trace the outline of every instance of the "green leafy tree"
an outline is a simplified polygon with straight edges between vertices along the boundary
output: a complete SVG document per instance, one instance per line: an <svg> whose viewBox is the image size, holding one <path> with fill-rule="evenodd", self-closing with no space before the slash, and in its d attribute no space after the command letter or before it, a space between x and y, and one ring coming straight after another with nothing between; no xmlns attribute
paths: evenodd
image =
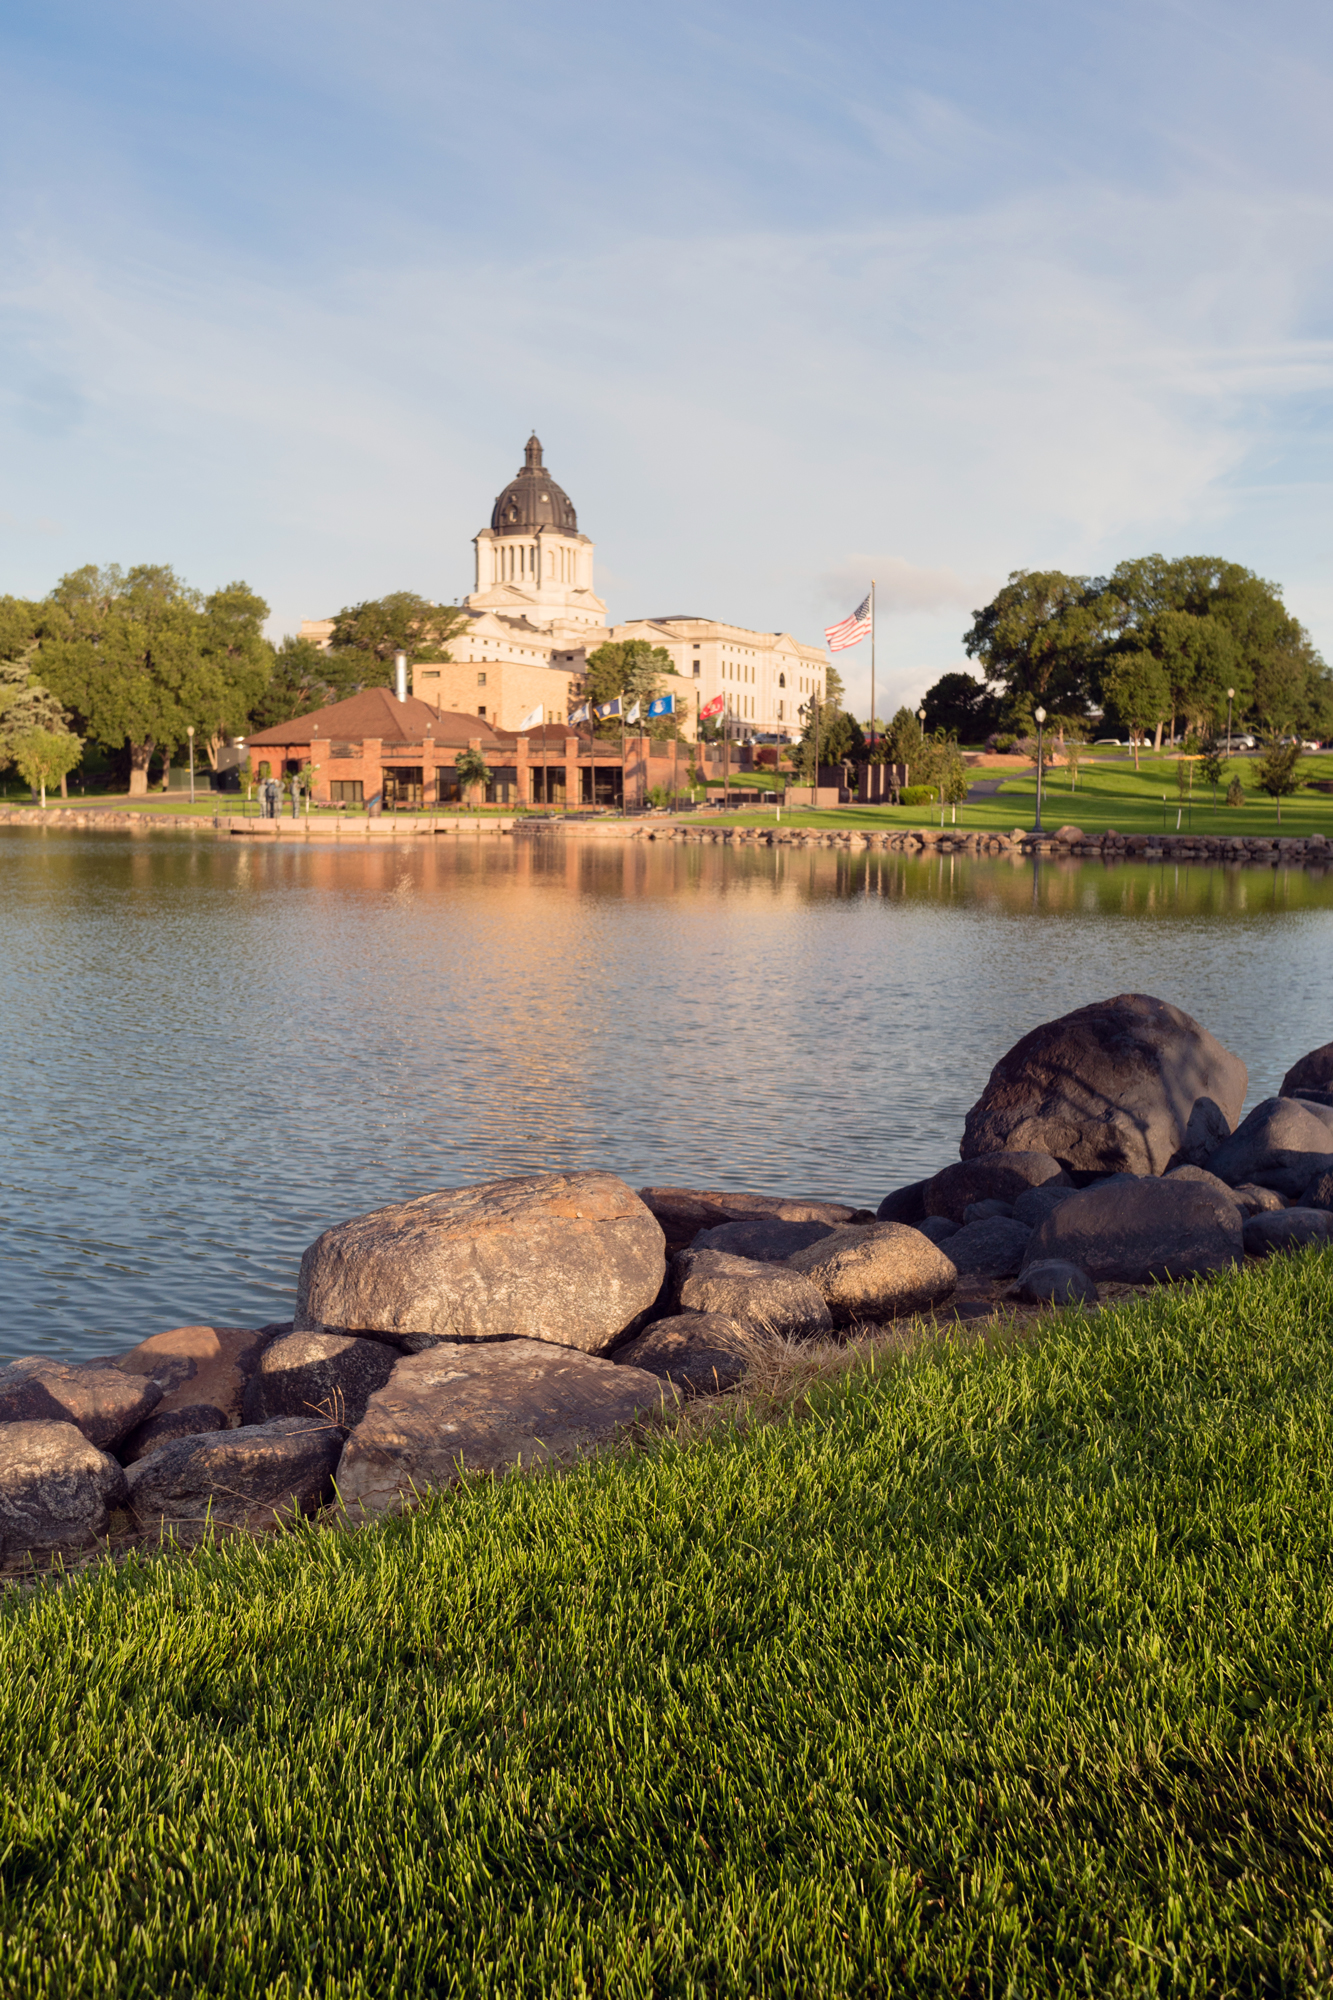
<svg viewBox="0 0 1333 2000"><path fill-rule="evenodd" d="M916 714L907 707L901 707L894 714L884 740L884 753L886 763L907 766L909 783L919 764L924 740L921 724Z"/></svg>
<svg viewBox="0 0 1333 2000"><path fill-rule="evenodd" d="M1239 807L1245 804L1245 795L1243 786L1238 776L1233 776L1228 786L1225 801L1228 807Z"/></svg>
<svg viewBox="0 0 1333 2000"><path fill-rule="evenodd" d="M336 699L369 687L394 685L394 657L401 650L412 664L420 661L449 662L448 642L468 624L468 614L456 606L439 606L410 591L396 591L376 600L365 600L337 612L324 661L326 682Z"/></svg>
<svg viewBox="0 0 1333 2000"><path fill-rule="evenodd" d="M1199 764L1199 769L1202 780L1212 788L1214 808L1217 802L1217 792L1226 771L1226 760L1217 741L1213 739L1205 745Z"/></svg>
<svg viewBox="0 0 1333 2000"><path fill-rule="evenodd" d="M965 742L980 742L998 726L1001 713L1000 701L977 676L960 671L953 671L942 676L925 694L926 729L933 732L942 730Z"/></svg>
<svg viewBox="0 0 1333 2000"><path fill-rule="evenodd" d="M865 738L859 722L841 708L812 694L805 708L803 735L792 751L792 765L806 783L814 783L816 750L820 768L828 768L840 764L846 767L861 760L865 750Z"/></svg>
<svg viewBox="0 0 1333 2000"><path fill-rule="evenodd" d="M1103 695L1129 728L1134 749L1135 769L1139 769L1140 748L1146 731L1157 726L1169 708L1170 688L1166 672L1153 654L1145 649L1133 649L1117 654L1114 665L1102 676Z"/></svg>
<svg viewBox="0 0 1333 2000"><path fill-rule="evenodd" d="M1300 766L1301 748L1299 741L1286 744L1274 744L1258 762L1255 768L1255 776L1260 790L1275 800L1277 807L1277 820L1280 825L1282 798L1296 791L1301 781Z"/></svg>
<svg viewBox="0 0 1333 2000"><path fill-rule="evenodd" d="M476 788L485 788L491 783L492 773L479 749L470 747L459 751L455 759L455 766L460 786L466 801L471 806L476 802L471 795Z"/></svg>
<svg viewBox="0 0 1333 2000"><path fill-rule="evenodd" d="M219 753L229 738L248 729L271 681L275 651L261 630L270 610L266 602L241 582L234 582L210 594L203 602L202 663L215 667L212 711L196 731L213 769L217 769Z"/></svg>
<svg viewBox="0 0 1333 2000"><path fill-rule="evenodd" d="M273 653L271 674L252 707L248 724L255 730L267 729L328 704L335 698L334 690L326 676L327 655L310 639L286 635Z"/></svg>
<svg viewBox="0 0 1333 2000"><path fill-rule="evenodd" d="M669 740L680 736L683 717L647 718L647 705L665 690L660 683L669 677L680 678L668 651L641 638L605 643L588 656L584 681L585 695L595 706L620 698L626 711L638 701L643 715L635 727L656 740ZM596 733L605 739L620 737L621 719L610 718L596 725Z"/></svg>
<svg viewBox="0 0 1333 2000"><path fill-rule="evenodd" d="M47 786L61 781L79 761L82 754L82 744L78 737L66 731L55 731L39 728L28 728L12 738L11 755L22 776L34 791L40 790L40 804L45 809Z"/></svg>
<svg viewBox="0 0 1333 2000"><path fill-rule="evenodd" d="M1076 791L1078 774L1083 754L1087 747L1085 740L1075 732L1066 733L1064 741L1064 758L1066 771L1070 781L1071 794Z"/></svg>
<svg viewBox="0 0 1333 2000"><path fill-rule="evenodd" d="M1007 720L1021 721L1034 706L1084 708L1105 640L1100 581L1058 572L1016 571L988 605L977 611L962 644L970 657L980 660L986 683L1004 690L1004 706Z"/></svg>

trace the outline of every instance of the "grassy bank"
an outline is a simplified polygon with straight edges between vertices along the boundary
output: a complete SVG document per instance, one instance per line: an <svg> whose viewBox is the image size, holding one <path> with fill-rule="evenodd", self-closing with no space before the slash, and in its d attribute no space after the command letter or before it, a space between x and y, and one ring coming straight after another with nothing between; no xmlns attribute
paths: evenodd
<svg viewBox="0 0 1333 2000"><path fill-rule="evenodd" d="M0 1878L4 1899L0 1989L7 1995L803 1994L1316 1993L1333 1982L1328 1815L1332 1812L1333 1256L1249 1268L1229 1281L1053 1322L1038 1342L932 1354L826 1386L802 1421L733 1427L600 1461L568 1476L479 1488L368 1532L311 1532L9 1594L0 1623Z"/></svg>

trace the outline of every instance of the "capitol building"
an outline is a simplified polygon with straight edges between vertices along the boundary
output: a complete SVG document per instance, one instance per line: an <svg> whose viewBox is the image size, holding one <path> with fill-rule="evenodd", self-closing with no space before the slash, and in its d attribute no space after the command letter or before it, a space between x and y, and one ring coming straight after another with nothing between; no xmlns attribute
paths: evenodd
<svg viewBox="0 0 1333 2000"><path fill-rule="evenodd" d="M593 541L579 529L575 506L544 465L542 445L534 434L527 442L523 465L495 501L489 525L475 536L475 587L461 604L469 623L449 643L450 661L420 662L413 667L413 694L441 710L477 715L499 730L514 731L538 708L549 722L563 722L581 690L587 655L608 641L643 639L665 650L687 685L676 709L686 735L694 737L699 710L721 695L733 739L760 735L789 741L801 733L800 709L812 693L822 695L827 662L823 649L804 644L785 632L761 632L682 613L608 624L606 603L595 593ZM332 620L310 620L301 625L302 635L327 645Z"/></svg>

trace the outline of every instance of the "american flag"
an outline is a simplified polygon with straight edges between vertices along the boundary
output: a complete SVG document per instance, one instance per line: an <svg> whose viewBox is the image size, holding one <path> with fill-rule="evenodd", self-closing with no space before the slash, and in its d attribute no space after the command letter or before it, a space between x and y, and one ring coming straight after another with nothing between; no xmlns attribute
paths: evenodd
<svg viewBox="0 0 1333 2000"><path fill-rule="evenodd" d="M826 642L830 651L844 650L857 644L872 633L871 597L869 593L857 609L841 622L825 629Z"/></svg>

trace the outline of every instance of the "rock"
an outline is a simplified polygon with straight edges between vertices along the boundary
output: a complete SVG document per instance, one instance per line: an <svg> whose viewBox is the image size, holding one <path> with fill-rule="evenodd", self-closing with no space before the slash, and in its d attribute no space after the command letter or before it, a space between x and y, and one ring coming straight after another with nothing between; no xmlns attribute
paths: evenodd
<svg viewBox="0 0 1333 2000"><path fill-rule="evenodd" d="M155 1378L165 1392L155 1414L160 1420L187 1410L212 1409L216 1420L196 1428L221 1429L240 1425L245 1389L267 1344L290 1329L290 1321L257 1328L241 1328L200 1324L177 1327L149 1337L115 1359L115 1366L127 1375ZM189 1435L188 1428L176 1434Z"/></svg>
<svg viewBox="0 0 1333 2000"><path fill-rule="evenodd" d="M298 1515L313 1514L334 1499L333 1479L347 1432L339 1425L302 1418L284 1418L259 1426L220 1430L180 1439L135 1462L126 1472L129 1504L141 1528L167 1530L190 1537L205 1532L210 1523L255 1533Z"/></svg>
<svg viewBox="0 0 1333 2000"><path fill-rule="evenodd" d="M0 1367L0 1425L19 1423L74 1424L92 1445L110 1449L127 1436L162 1400L162 1387L151 1379L129 1379L112 1365L73 1365L34 1356Z"/></svg>
<svg viewBox="0 0 1333 2000"><path fill-rule="evenodd" d="M178 1440L228 1427L225 1422L220 1422L218 1409L209 1403L178 1408L165 1414L156 1413L135 1429L117 1448L116 1454L122 1465L127 1466Z"/></svg>
<svg viewBox="0 0 1333 2000"><path fill-rule="evenodd" d="M1002 1200L994 1199L973 1202L965 1209L962 1219L964 1226L997 1218L1014 1218L1014 1204Z"/></svg>
<svg viewBox="0 0 1333 2000"><path fill-rule="evenodd" d="M1244 1223L1243 1234L1244 1251L1251 1256L1262 1257L1299 1248L1312 1243L1326 1244L1333 1235L1333 1215L1323 1209L1295 1206L1278 1212L1255 1214Z"/></svg>
<svg viewBox="0 0 1333 2000"><path fill-rule="evenodd" d="M433 1193L374 1212L325 1232L305 1253L300 1269L295 1329L451 1340L529 1338L600 1353L637 1328L657 1297L665 1271L664 1237L656 1218L622 1181L607 1172L540 1174Z"/></svg>
<svg viewBox="0 0 1333 2000"><path fill-rule="evenodd" d="M924 1180L919 1180L894 1190L883 1198L876 1212L876 1219L882 1221L893 1221L918 1227L925 1215L924 1192L928 1182Z"/></svg>
<svg viewBox="0 0 1333 2000"><path fill-rule="evenodd" d="M1047 1260L1028 1265L1016 1290L1022 1302L1037 1304L1050 1302L1055 1304L1094 1303L1099 1299L1097 1286L1085 1271L1075 1264L1056 1260Z"/></svg>
<svg viewBox="0 0 1333 2000"><path fill-rule="evenodd" d="M1251 1183L1242 1183L1231 1191L1244 1215L1251 1215L1262 1212L1278 1212L1289 1206L1286 1198L1273 1189L1260 1187ZM1302 1197L1300 1206L1318 1206L1319 1202L1307 1202Z"/></svg>
<svg viewBox="0 0 1333 2000"><path fill-rule="evenodd" d="M645 1187L638 1194L662 1226L669 1256L691 1245L701 1230L720 1226L728 1222L762 1215L785 1221L822 1221L834 1226L852 1221L860 1212L851 1206L811 1197L774 1197L717 1190L694 1190L670 1187Z"/></svg>
<svg viewBox="0 0 1333 2000"><path fill-rule="evenodd" d="M927 1308L953 1291L957 1276L953 1261L918 1229L892 1222L847 1227L788 1260L787 1270L802 1273L822 1294L836 1326L871 1322Z"/></svg>
<svg viewBox="0 0 1333 2000"><path fill-rule="evenodd" d="M1292 1065L1283 1078L1279 1094L1284 1097L1292 1097L1302 1092L1333 1093L1333 1042L1329 1042L1309 1052Z"/></svg>
<svg viewBox="0 0 1333 2000"><path fill-rule="evenodd" d="M1077 1190L1071 1185L1046 1184L1038 1187L1030 1188L1017 1198L1011 1207L1015 1218L1033 1228Z"/></svg>
<svg viewBox="0 0 1333 2000"><path fill-rule="evenodd" d="M915 1226L920 1234L925 1235L932 1243L939 1244L947 1240L959 1231L962 1224L941 1216L928 1216Z"/></svg>
<svg viewBox="0 0 1333 2000"><path fill-rule="evenodd" d="M1068 1185L1068 1177L1058 1161L1046 1153L1010 1150L964 1159L943 1169L927 1184L924 1196L926 1213L962 1222L967 1208L977 1202L994 1199L1012 1203L1029 1188L1055 1182Z"/></svg>
<svg viewBox="0 0 1333 2000"><path fill-rule="evenodd" d="M1033 1230L1022 1271L1039 1262L1055 1260L1075 1264L1097 1282L1139 1283L1222 1271L1240 1260L1243 1251L1241 1214L1234 1201L1212 1189L1185 1181L1136 1177L1078 1191Z"/></svg>
<svg viewBox="0 0 1333 2000"><path fill-rule="evenodd" d="M829 1235L836 1225L815 1221L790 1222L771 1217L751 1217L740 1219L698 1232L691 1247L697 1249L714 1249L758 1261L779 1262Z"/></svg>
<svg viewBox="0 0 1333 2000"><path fill-rule="evenodd" d="M117 1462L90 1442L79 1427L70 1421L12 1420L0 1430L0 1558L9 1563L29 1553L78 1550L108 1533L111 1511L126 1505L126 1476Z"/></svg>
<svg viewBox="0 0 1333 2000"><path fill-rule="evenodd" d="M1274 1097L1263 1101L1250 1112L1233 1136L1208 1159L1208 1170L1233 1186L1250 1182L1273 1189L1294 1199L1315 1175L1333 1166L1333 1109L1288 1097Z"/></svg>
<svg viewBox="0 0 1333 2000"><path fill-rule="evenodd" d="M1125 1169L1137 1175L1160 1175L1177 1163L1202 1164L1240 1117L1248 1081L1246 1066L1184 1012L1147 995L1126 994L1074 1011L1027 1034L997 1064L980 1099L968 1114L960 1154L965 1161L1007 1150L1035 1150L1049 1154L1071 1172L1101 1174Z"/></svg>
<svg viewBox="0 0 1333 2000"><path fill-rule="evenodd" d="M1019 1272L1028 1243L1033 1233L1031 1226L1012 1218L995 1217L967 1224L948 1240L947 1256L953 1263L960 1277L981 1277L997 1279L1015 1276Z"/></svg>
<svg viewBox="0 0 1333 2000"><path fill-rule="evenodd" d="M616 1349L610 1358L616 1365L627 1365L667 1379L681 1389L698 1393L713 1393L731 1386L744 1375L751 1345L736 1323L717 1314L688 1313L656 1322Z"/></svg>
<svg viewBox="0 0 1333 2000"><path fill-rule="evenodd" d="M1299 1204L1301 1208L1333 1211L1333 1171L1328 1170L1315 1174L1300 1193Z"/></svg>
<svg viewBox="0 0 1333 2000"><path fill-rule="evenodd" d="M280 1417L322 1418L350 1428L362 1418L370 1395L386 1384L398 1357L395 1349L383 1342L351 1336L292 1332L267 1346L246 1391L243 1414L245 1425L261 1425Z"/></svg>
<svg viewBox="0 0 1333 2000"><path fill-rule="evenodd" d="M1193 1165L1182 1165L1170 1170L1164 1178L1171 1181L1181 1180L1208 1187L1232 1200L1236 1200L1236 1192L1225 1182L1205 1168Z"/></svg>
<svg viewBox="0 0 1333 2000"><path fill-rule="evenodd" d="M689 1249L673 1259L671 1287L679 1310L721 1316L752 1330L772 1333L798 1340L829 1333L834 1325L821 1291L787 1262L775 1264L760 1263L719 1251ZM814 1255L819 1244L798 1255Z"/></svg>
<svg viewBox="0 0 1333 2000"><path fill-rule="evenodd" d="M365 1416L346 1443L336 1477L343 1503L371 1511L395 1510L416 1493L456 1483L462 1471L496 1473L515 1465L567 1461L608 1440L625 1427L678 1404L678 1390L656 1374L545 1343L519 1339L490 1346L448 1345L399 1360L388 1383L370 1398Z"/></svg>

